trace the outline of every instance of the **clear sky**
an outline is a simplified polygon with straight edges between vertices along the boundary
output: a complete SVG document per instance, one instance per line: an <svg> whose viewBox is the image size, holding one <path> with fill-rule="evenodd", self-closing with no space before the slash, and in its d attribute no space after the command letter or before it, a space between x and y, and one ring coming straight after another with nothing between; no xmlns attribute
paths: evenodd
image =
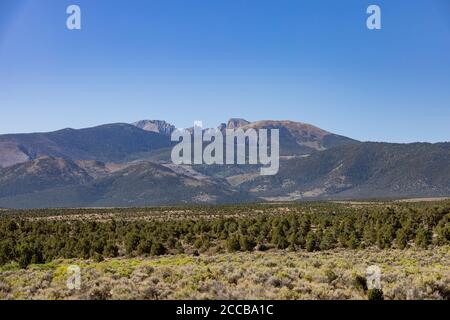
<svg viewBox="0 0 450 320"><path fill-rule="evenodd" d="M291 0L0 0L0 133L47 131L69 127L78 128L113 122L132 122L141 119L164 119L180 127L192 126L195 120L203 120L205 125L213 127L231 117L242 117L249 120L272 119L287 119L310 123L332 132L362 140L400 142L425 141L450 141L450 0ZM82 12L82 31L69 31L66 27L66 7L71 4L80 5ZM369 4L378 4L382 11L382 31L369 31L366 27L366 10Z"/></svg>

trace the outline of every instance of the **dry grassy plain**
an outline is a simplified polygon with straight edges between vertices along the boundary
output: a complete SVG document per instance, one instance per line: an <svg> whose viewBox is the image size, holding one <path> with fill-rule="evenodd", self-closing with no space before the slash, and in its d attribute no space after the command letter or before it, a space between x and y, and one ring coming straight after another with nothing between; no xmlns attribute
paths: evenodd
<svg viewBox="0 0 450 320"><path fill-rule="evenodd" d="M407 250L383 250L372 248L355 250L339 249L323 252L290 252L282 250L273 250L265 252L244 252L224 254L195 256L189 255L177 255L146 258L114 258L99 262L88 260L58 260L42 265L32 265L25 269L20 269L13 264L3 266L0 270L0 299L367 299L367 294L357 276L365 277L366 268L371 265L378 265L382 272L381 282L385 299L450 299L450 246L443 246L438 248L423 250L411 248ZM78 291L68 289L66 283L68 278L67 267L74 264L81 268L81 287Z"/></svg>
<svg viewBox="0 0 450 320"><path fill-rule="evenodd" d="M423 299L450 300L450 201L418 202L378 202L279 204L256 204L229 206L209 206L145 208L72 209L5 211L0 213L0 299L290 299L368 299L366 271L369 266L377 265L381 271L381 283L384 299ZM77 289L70 289L67 284L73 264L80 268L81 286Z"/></svg>

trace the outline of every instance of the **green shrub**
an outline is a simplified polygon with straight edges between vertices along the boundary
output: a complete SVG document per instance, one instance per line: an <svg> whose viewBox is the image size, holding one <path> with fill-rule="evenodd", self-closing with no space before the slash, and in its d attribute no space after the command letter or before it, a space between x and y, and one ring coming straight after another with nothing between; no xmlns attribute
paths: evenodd
<svg viewBox="0 0 450 320"><path fill-rule="evenodd" d="M237 237L233 235L228 238L226 244L227 250L230 252L235 252L240 250L241 249L239 241Z"/></svg>
<svg viewBox="0 0 450 320"><path fill-rule="evenodd" d="M430 243L431 234L425 229L422 227L420 228L419 228L416 234L415 244L419 247L425 249L427 248Z"/></svg>
<svg viewBox="0 0 450 320"><path fill-rule="evenodd" d="M163 245L162 243L158 242L153 242L151 247L150 254L154 256L163 255L166 253L166 249Z"/></svg>
<svg viewBox="0 0 450 320"><path fill-rule="evenodd" d="M400 229L397 231L396 240L396 244L397 248L401 249L405 249L407 245L408 241L407 234L404 229Z"/></svg>
<svg viewBox="0 0 450 320"><path fill-rule="evenodd" d="M103 255L99 254L100 253L95 253L94 256L94 261L96 262L100 262L104 261L104 259Z"/></svg>
<svg viewBox="0 0 450 320"><path fill-rule="evenodd" d="M140 240L140 238L135 232L127 234L126 239L126 253L130 255L136 250Z"/></svg>
<svg viewBox="0 0 450 320"><path fill-rule="evenodd" d="M14 246L12 241L8 239L7 239L5 240L0 241L0 265L3 265L7 263L14 258Z"/></svg>
<svg viewBox="0 0 450 320"><path fill-rule="evenodd" d="M354 284L355 288L361 291L366 292L368 288L367 285L367 281L365 277L358 275L357 275L354 280Z"/></svg>
<svg viewBox="0 0 450 320"><path fill-rule="evenodd" d="M327 278L328 283L331 283L338 278L338 277L333 270L329 269L325 271L325 274Z"/></svg>
<svg viewBox="0 0 450 320"><path fill-rule="evenodd" d="M21 245L18 250L19 251L19 255L18 262L20 267L24 269L31 263L33 256L33 252L31 248L27 245Z"/></svg>
<svg viewBox="0 0 450 320"><path fill-rule="evenodd" d="M310 231L307 236L306 239L306 249L308 252L312 252L316 250L317 248L317 240L314 232L312 231Z"/></svg>
<svg viewBox="0 0 450 320"><path fill-rule="evenodd" d="M148 254L151 253L152 246L152 242L150 240L146 239L141 239L137 247L137 253L140 255Z"/></svg>
<svg viewBox="0 0 450 320"><path fill-rule="evenodd" d="M106 246L105 247L103 254L108 257L117 257L119 253L119 249L117 245L116 245L112 242L108 242Z"/></svg>
<svg viewBox="0 0 450 320"><path fill-rule="evenodd" d="M380 289L369 289L368 292L368 300L384 300L384 298L383 291Z"/></svg>
<svg viewBox="0 0 450 320"><path fill-rule="evenodd" d="M245 251L251 251L253 250L255 246L255 242L253 241L251 237L245 236L240 236L239 239L240 250Z"/></svg>

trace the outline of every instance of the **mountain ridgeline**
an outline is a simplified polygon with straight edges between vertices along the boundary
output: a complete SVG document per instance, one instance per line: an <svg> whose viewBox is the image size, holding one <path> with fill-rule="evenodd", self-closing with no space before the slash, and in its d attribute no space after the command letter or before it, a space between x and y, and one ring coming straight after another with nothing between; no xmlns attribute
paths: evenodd
<svg viewBox="0 0 450 320"><path fill-rule="evenodd" d="M0 207L25 208L60 207L133 206L254 202L263 201L282 201L419 197L450 196L450 143L423 143L401 144L363 142L328 132L308 124L291 121L260 121L252 122L235 118L218 126L219 130L232 129L280 129L280 170L276 176L259 176L259 166L245 165L206 165L182 166L171 164L170 153L174 143L170 136L176 127L162 120L144 120L132 124L118 123L77 130L69 129L46 133L14 134L0 135Z"/></svg>

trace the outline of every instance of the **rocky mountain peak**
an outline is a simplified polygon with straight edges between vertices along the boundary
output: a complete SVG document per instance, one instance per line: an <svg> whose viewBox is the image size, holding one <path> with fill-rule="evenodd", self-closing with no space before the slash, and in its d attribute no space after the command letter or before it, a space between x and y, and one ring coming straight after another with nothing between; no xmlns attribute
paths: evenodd
<svg viewBox="0 0 450 320"><path fill-rule="evenodd" d="M137 127L146 131L154 132L159 133L166 135L171 135L174 130L175 130L175 126L163 120L143 120L133 123L133 125Z"/></svg>
<svg viewBox="0 0 450 320"><path fill-rule="evenodd" d="M244 119L240 118L232 118L228 121L227 126L227 128L230 129L236 129L244 126L250 124L250 122Z"/></svg>
<svg viewBox="0 0 450 320"><path fill-rule="evenodd" d="M227 124L225 123L221 123L217 128L218 130L222 132L227 128Z"/></svg>

